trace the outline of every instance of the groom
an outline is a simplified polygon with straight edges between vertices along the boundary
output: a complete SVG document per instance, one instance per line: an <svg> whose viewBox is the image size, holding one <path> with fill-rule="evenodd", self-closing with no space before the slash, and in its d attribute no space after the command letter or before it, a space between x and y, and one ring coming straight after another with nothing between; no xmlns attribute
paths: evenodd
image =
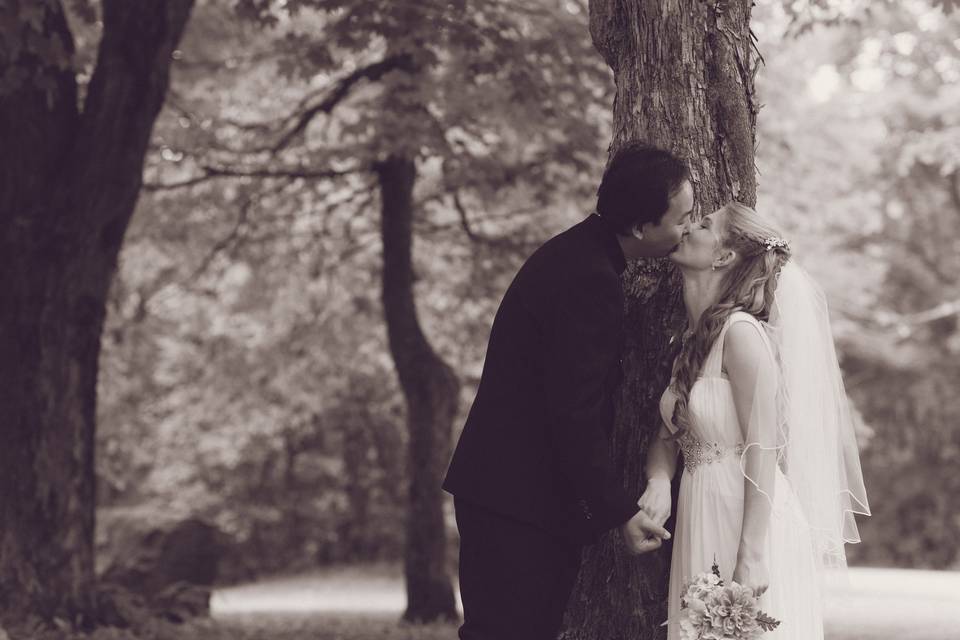
<svg viewBox="0 0 960 640"><path fill-rule="evenodd" d="M657 548L670 535L641 511L611 461L608 435L614 422L613 399L619 382L623 339L623 297L620 280L628 259L665 256L680 242L693 208L693 195L686 165L667 151L637 144L619 150L605 172L598 190L597 212L544 244L524 264L505 294L494 321L478 392L449 467L443 487L455 496L455 513L460 536L459 578L465 621L459 632L461 640L552 640L556 636L579 569L582 546L593 542L604 532L619 526L629 549L637 554Z"/></svg>

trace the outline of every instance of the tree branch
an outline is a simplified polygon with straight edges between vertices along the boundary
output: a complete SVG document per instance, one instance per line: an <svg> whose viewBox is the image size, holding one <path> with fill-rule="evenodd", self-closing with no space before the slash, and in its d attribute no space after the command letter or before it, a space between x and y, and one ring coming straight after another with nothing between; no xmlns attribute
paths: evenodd
<svg viewBox="0 0 960 640"><path fill-rule="evenodd" d="M341 79L334 89L321 101L298 114L295 113L284 119L288 121L295 120L295 125L272 147L275 152L287 147L291 142L305 130L314 117L322 113L329 113L347 96L354 85L365 79L373 81L378 80L388 72L397 68L401 60L401 56L392 56L383 60L358 69Z"/></svg>
<svg viewBox="0 0 960 640"><path fill-rule="evenodd" d="M533 243L524 238L509 234L501 236L491 236L480 233L474 230L469 220L469 215L463 203L458 189L449 194L458 213L460 222L460 227L465 233L470 242L478 245L518 252L531 250ZM450 227L439 225L430 226L418 221L417 226L420 231L435 232L445 230ZM518 212L514 211L502 217L506 218L515 218Z"/></svg>
<svg viewBox="0 0 960 640"><path fill-rule="evenodd" d="M260 200L260 196L252 195L245 199L239 210L238 216L233 227L229 233L214 244L213 246L187 279L187 282L193 282L203 274L209 267L218 254L235 244L240 236L241 232L249 217L249 213L254 204Z"/></svg>
<svg viewBox="0 0 960 640"><path fill-rule="evenodd" d="M960 315L960 300L955 300L942 303L932 308L919 312L895 316L894 319L881 323L883 324L896 324L909 327L932 322L955 315Z"/></svg>
<svg viewBox="0 0 960 640"><path fill-rule="evenodd" d="M194 0L142 0L132 3L127 0L103 0L103 36L99 48L97 64L89 85L83 111L82 122L71 160L78 176L77 183L69 187L98 195L97 201L89 203L85 213L110 226L111 240L118 247L141 187L143 161L157 116L165 100L172 56L190 15ZM74 216L75 225L89 225L92 221L81 216ZM104 189L99 185L111 185L111 189Z"/></svg>
<svg viewBox="0 0 960 640"><path fill-rule="evenodd" d="M275 50L264 50L251 52L222 59L204 59L200 58L193 60L183 58L175 60L175 66L185 70L200 70L206 72L216 72L239 62L254 63L268 61L279 57L284 54Z"/></svg>
<svg viewBox="0 0 960 640"><path fill-rule="evenodd" d="M259 178L264 179L277 178L332 179L362 172L360 169L354 169L339 171L330 169L322 170L299 167L295 168L259 168L247 171L232 169L224 167L204 166L202 175L177 182L165 183L148 183L144 185L144 189L151 192L177 189L194 186L210 180L221 178Z"/></svg>
<svg viewBox="0 0 960 640"><path fill-rule="evenodd" d="M861 305L846 302L841 299L834 301L833 307L844 317L854 322L861 327L871 326L883 330L894 330L900 338L908 336L912 331L913 327L934 322L951 316L960 315L960 299L956 300L943 302L931 308L918 312L903 314L885 309L881 309L873 311L864 310Z"/></svg>
<svg viewBox="0 0 960 640"><path fill-rule="evenodd" d="M951 200L958 215L960 215L960 170L956 170L947 177L949 183L947 187L950 194Z"/></svg>
<svg viewBox="0 0 960 640"><path fill-rule="evenodd" d="M141 293L135 320L141 322L148 312L148 305L157 295L169 286L179 281L187 288L205 273L218 255L232 246L236 246L240 242L242 229L249 219L249 214L254 205L260 202L265 195L274 195L282 190L289 182L266 192L253 193L246 197L240 207L237 218L229 233L216 242L186 278L180 278L176 276L176 269L171 270L168 277L162 277L151 286L149 290Z"/></svg>
<svg viewBox="0 0 960 640"><path fill-rule="evenodd" d="M241 122L231 119L219 119L217 123L226 125L245 132L267 134L276 127L280 132L280 139L275 142L241 150L231 149L231 152L246 153L257 153L268 152L274 155L287 147L299 136L303 133L315 117L322 113L329 114L347 97L354 86L364 79L374 81L378 80L390 71L399 67L401 56L393 56L357 69L340 79L332 89L328 87L311 92L302 98L297 106L290 114L279 118L279 125L274 121ZM182 104L182 97L174 96L177 103L174 108L189 117L193 117ZM318 103L314 101L325 95Z"/></svg>
<svg viewBox="0 0 960 640"><path fill-rule="evenodd" d="M471 227L469 221L467 213L462 203L460 196L459 191L454 191L452 197L454 205L459 215L462 227L468 238L473 242L477 242L479 239Z"/></svg>

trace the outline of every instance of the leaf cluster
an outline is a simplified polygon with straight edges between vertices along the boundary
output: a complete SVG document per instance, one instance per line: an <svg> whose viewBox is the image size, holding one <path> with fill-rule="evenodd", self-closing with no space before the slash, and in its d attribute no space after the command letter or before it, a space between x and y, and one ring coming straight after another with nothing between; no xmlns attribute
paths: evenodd
<svg viewBox="0 0 960 640"><path fill-rule="evenodd" d="M1 0L0 8L0 98L24 87L37 89L46 93L49 101L56 92L57 78L60 74L75 71L79 68L72 36L64 26L64 21L71 18L81 25L89 26L98 23L99 9L91 0L70 0L65 4L60 0Z"/></svg>
<svg viewBox="0 0 960 640"><path fill-rule="evenodd" d="M310 157L310 167L329 169L339 163L363 172L386 153L409 153L438 168L441 194L480 201L520 181L534 189L538 203L550 202L557 185L575 185L581 197L589 189L578 177L596 172L609 125L610 76L590 47L584 12L573 3L544 0L522 2L364 2L289 2L282 5L254 1L237 3L234 8L243 17L271 27L263 45L270 51L274 82L301 96L290 107L279 107L263 120L243 122L221 132L233 139L227 145L234 153L215 158L198 148L187 152L217 160L215 166L249 164L290 166L288 159ZM184 100L185 112L204 111L194 100ZM251 154L252 149L271 153Z"/></svg>

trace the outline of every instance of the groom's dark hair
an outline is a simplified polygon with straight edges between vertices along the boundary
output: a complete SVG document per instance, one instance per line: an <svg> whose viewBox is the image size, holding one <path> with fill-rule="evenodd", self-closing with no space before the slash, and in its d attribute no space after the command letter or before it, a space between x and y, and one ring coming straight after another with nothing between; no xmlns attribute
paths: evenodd
<svg viewBox="0 0 960 640"><path fill-rule="evenodd" d="M645 223L659 224L668 208L670 198L678 192L684 181L689 179L688 166L671 152L640 142L632 142L618 150L605 171L598 190L596 211L619 233L626 235L633 229Z"/></svg>

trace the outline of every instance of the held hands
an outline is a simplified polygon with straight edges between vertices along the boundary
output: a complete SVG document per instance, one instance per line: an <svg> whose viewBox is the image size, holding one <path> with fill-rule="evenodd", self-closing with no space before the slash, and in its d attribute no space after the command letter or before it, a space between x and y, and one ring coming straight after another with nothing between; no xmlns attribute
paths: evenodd
<svg viewBox="0 0 960 640"><path fill-rule="evenodd" d="M622 526L624 540L629 551L635 555L643 554L661 547L663 539L670 539L671 534L651 518L648 514L641 510Z"/></svg>

